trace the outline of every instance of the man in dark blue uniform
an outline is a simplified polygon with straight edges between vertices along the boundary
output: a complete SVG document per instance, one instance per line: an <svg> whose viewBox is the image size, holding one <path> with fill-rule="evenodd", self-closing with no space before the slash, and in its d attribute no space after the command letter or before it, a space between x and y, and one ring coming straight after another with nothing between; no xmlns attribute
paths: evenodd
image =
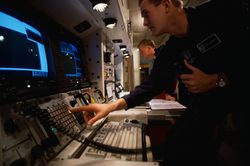
<svg viewBox="0 0 250 166"><path fill-rule="evenodd" d="M165 90L169 93L173 92L173 85L177 75L179 79L179 101L187 107L187 109L182 117L176 123L169 134L164 147L164 165L172 166L183 165L215 165L217 152L219 143L214 133L214 129L224 121L227 112L235 108L232 101L233 95L242 95L236 89L242 81L242 77L239 73L242 53L239 52L241 40L238 32L241 32L241 26L240 7L238 1L230 0L211 1L203 4L195 8L183 8L181 0L139 0L142 17L144 18L144 25L150 29L153 35L157 36L167 32L172 36L166 43L160 54L156 57L151 74L147 80L137 87L128 95L112 103L106 104L94 104L79 108L72 109L71 111L87 111L85 117L89 124L93 124L97 120L116 110L130 108L148 101L154 96L163 90ZM93 111L97 114L93 117L87 118Z"/></svg>
<svg viewBox="0 0 250 166"><path fill-rule="evenodd" d="M140 54L142 57L143 62L149 63L149 73L151 72L153 65L154 60L159 53L160 55L161 49L165 46L163 45L159 46L161 47L156 48L154 41L149 39L142 39L138 45L138 47ZM165 91L163 91L163 92L156 96L154 98L170 100L175 101L176 99L173 94L165 93ZM172 86L176 87L176 81ZM146 79L145 77L144 79ZM174 93L176 93L175 91Z"/></svg>

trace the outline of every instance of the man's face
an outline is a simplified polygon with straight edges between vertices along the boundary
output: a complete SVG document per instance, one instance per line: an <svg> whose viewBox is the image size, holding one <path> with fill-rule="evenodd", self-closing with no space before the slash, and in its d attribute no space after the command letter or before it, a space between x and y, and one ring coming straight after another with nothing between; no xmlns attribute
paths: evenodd
<svg viewBox="0 0 250 166"><path fill-rule="evenodd" d="M154 58L154 54L155 52L153 47L147 46L140 46L139 49L140 55L144 57L146 59L153 59Z"/></svg>
<svg viewBox="0 0 250 166"><path fill-rule="evenodd" d="M166 18L165 13L165 8L162 2L160 5L156 6L153 4L148 1L150 0L143 0L141 4L140 5L141 14L144 20L144 26L147 26L150 31L151 31L153 35L158 36L164 33L165 33L164 25L163 21L164 22Z"/></svg>

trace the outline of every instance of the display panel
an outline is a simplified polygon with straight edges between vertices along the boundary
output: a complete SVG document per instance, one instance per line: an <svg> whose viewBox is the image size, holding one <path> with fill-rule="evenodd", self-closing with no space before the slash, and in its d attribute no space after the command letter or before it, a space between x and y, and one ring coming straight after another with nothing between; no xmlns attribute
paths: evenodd
<svg viewBox="0 0 250 166"><path fill-rule="evenodd" d="M0 89L1 93L0 97L2 102L7 102L25 99L33 97L44 94L50 90L45 91L50 88L54 78L55 78L55 71L53 59L49 46L49 42L44 33L40 30L36 24L29 22L20 15L13 11L0 9L0 48L1 52L0 57L1 58L0 65Z"/></svg>
<svg viewBox="0 0 250 166"><path fill-rule="evenodd" d="M67 77L74 77L79 78L83 77L83 71L82 64L79 52L79 50L76 45L65 41L60 41L60 53L63 59L64 72L64 76Z"/></svg>
<svg viewBox="0 0 250 166"><path fill-rule="evenodd" d="M16 18L2 12L0 12L0 43L1 55L0 68L1 76L12 77L10 76L25 77L49 77L49 70L48 61L42 35L37 29Z"/></svg>
<svg viewBox="0 0 250 166"><path fill-rule="evenodd" d="M82 43L83 42L76 37L71 34L66 33L63 35L61 35L55 44L55 48L54 51L57 55L55 61L56 62L57 80L58 92L63 92L78 89L84 88L90 86L85 70L86 70L84 63L84 59L83 48L81 47Z"/></svg>

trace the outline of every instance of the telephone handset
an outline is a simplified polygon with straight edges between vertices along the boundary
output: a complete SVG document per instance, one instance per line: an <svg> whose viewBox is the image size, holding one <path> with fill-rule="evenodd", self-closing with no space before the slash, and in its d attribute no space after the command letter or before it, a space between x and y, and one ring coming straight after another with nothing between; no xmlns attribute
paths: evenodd
<svg viewBox="0 0 250 166"><path fill-rule="evenodd" d="M106 98L104 97L102 92L100 91L102 90L96 89L96 91L95 89L93 94L95 97L97 102L98 101L100 103L105 103L106 102Z"/></svg>
<svg viewBox="0 0 250 166"><path fill-rule="evenodd" d="M84 105L88 105L93 102L92 101L90 94L86 92L86 93L81 94L83 93L79 93L74 97L78 99L79 99L82 104Z"/></svg>
<svg viewBox="0 0 250 166"><path fill-rule="evenodd" d="M94 103L94 102L90 94L86 92L86 93L83 94L84 101L85 99L87 103L86 105L91 104L89 103Z"/></svg>

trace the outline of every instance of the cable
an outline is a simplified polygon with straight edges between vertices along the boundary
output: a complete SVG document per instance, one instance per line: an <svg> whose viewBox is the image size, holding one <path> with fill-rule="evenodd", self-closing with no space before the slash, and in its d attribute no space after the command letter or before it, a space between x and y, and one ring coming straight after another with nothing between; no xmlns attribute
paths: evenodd
<svg viewBox="0 0 250 166"><path fill-rule="evenodd" d="M59 123L54 121L50 115L50 113L45 109L43 110L39 110L35 111L35 112L38 117L38 119L46 123L43 124L51 125L50 126L55 128L59 131L70 137L75 140L83 144L88 145L97 149L113 153L128 154L141 154L146 151L152 149L149 147L143 146L143 148L132 149L126 148L121 148L104 144L99 142L94 141L91 139L82 135L80 136L81 131L77 132L75 131L71 128L67 128L63 126L63 125Z"/></svg>
<svg viewBox="0 0 250 166"><path fill-rule="evenodd" d="M78 139L80 138L80 133L82 132L76 133L78 132L71 130L73 129L67 129L58 123L53 121L49 121L49 124L54 127L59 131L65 134L75 140L83 144L85 144L95 148L98 149L109 152L113 153L128 154L137 154L142 153L148 150L152 150L151 149L150 147L138 148L137 149L121 148L117 147L108 145L94 141L91 139L82 135L81 138L82 139Z"/></svg>

